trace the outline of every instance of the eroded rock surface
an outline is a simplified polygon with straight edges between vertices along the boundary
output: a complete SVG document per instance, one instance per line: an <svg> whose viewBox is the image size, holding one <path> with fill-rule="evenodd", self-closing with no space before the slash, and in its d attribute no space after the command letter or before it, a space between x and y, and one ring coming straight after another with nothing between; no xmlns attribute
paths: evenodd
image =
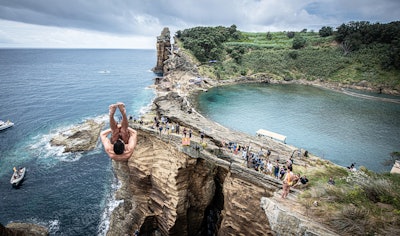
<svg viewBox="0 0 400 236"><path fill-rule="evenodd" d="M114 212L111 221L110 229L107 235L120 235L129 234L138 229L144 234L158 231L163 235L173 234L178 235L192 235L200 230L206 209L213 199L215 192L215 185L214 178L217 168L205 160L192 158L156 137L140 131L137 148L128 162L113 162L114 169L122 185L117 194L117 199L124 200Z"/></svg>
<svg viewBox="0 0 400 236"><path fill-rule="evenodd" d="M101 130L104 126L104 122L97 122L93 120L88 120L82 124L75 126L70 129L61 132L55 136L50 141L51 145L58 146L64 146L64 152L71 152L86 151L94 149L100 134Z"/></svg>
<svg viewBox="0 0 400 236"><path fill-rule="evenodd" d="M34 224L28 223L8 223L5 228L4 226L0 224L0 235L3 236L46 236L49 234L48 229L42 226Z"/></svg>
<svg viewBox="0 0 400 236"><path fill-rule="evenodd" d="M164 61L166 61L171 53L171 51L170 32L168 28L167 27L162 30L161 34L157 38L156 48L157 52L157 60L156 65L153 69L154 73L162 75L165 71L164 66Z"/></svg>
<svg viewBox="0 0 400 236"><path fill-rule="evenodd" d="M298 214L294 210L290 209L290 206L279 203L275 200L270 198L262 197L260 206L264 210L270 224L270 227L276 232L278 232L283 235L314 235L335 236L340 235L305 217Z"/></svg>

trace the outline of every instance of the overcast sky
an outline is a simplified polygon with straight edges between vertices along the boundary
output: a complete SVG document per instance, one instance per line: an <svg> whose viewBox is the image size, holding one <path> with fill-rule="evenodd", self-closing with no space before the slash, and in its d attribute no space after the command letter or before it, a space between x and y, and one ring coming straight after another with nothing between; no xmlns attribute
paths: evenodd
<svg viewBox="0 0 400 236"><path fill-rule="evenodd" d="M254 32L298 31L305 29L317 31L323 26L330 26L335 28L343 23L347 23L351 21L364 21L386 23L400 20L400 0L4 0L0 0L0 47L81 48L144 48L155 49L156 38L161 32L164 27L169 27L172 36L176 31L198 26L216 26L220 25L228 27L235 23L239 31Z"/></svg>

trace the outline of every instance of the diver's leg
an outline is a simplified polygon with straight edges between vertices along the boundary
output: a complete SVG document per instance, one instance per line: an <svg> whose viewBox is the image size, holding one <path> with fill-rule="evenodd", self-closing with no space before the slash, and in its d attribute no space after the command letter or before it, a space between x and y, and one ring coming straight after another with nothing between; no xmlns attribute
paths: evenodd
<svg viewBox="0 0 400 236"><path fill-rule="evenodd" d="M116 104L111 104L109 107L109 119L110 127L112 132L111 133L111 143L113 143L117 141L119 136L119 133L118 124L114 118L114 116L117 106Z"/></svg>
<svg viewBox="0 0 400 236"><path fill-rule="evenodd" d="M129 134L128 129L129 125L127 117L126 110L124 103L119 102L117 105L121 113L122 117L121 125L120 134L124 142L124 143L128 143L129 138Z"/></svg>

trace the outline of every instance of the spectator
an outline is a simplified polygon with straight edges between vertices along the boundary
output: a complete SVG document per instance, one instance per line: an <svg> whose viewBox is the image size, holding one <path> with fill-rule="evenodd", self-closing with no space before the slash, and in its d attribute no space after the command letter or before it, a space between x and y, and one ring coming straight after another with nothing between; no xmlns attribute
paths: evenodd
<svg viewBox="0 0 400 236"><path fill-rule="evenodd" d="M332 176L331 176L328 181L328 184L331 185L335 185L335 182Z"/></svg>
<svg viewBox="0 0 400 236"><path fill-rule="evenodd" d="M287 169L284 165L280 170L280 180L281 178L281 181L286 173Z"/></svg>
<svg viewBox="0 0 400 236"><path fill-rule="evenodd" d="M302 188L306 186L307 186L307 185L309 181L307 177L306 176L305 174L304 176L300 177L299 181L298 181L294 187L297 188Z"/></svg>
<svg viewBox="0 0 400 236"><path fill-rule="evenodd" d="M261 148L258 154L260 157L263 157L264 155L263 149Z"/></svg>
<svg viewBox="0 0 400 236"><path fill-rule="evenodd" d="M245 159L247 158L247 152L246 148L244 148L242 154L242 158Z"/></svg>
<svg viewBox="0 0 400 236"><path fill-rule="evenodd" d="M267 163L267 169L266 170L268 174L272 174L272 170L273 166L271 162L268 160Z"/></svg>
<svg viewBox="0 0 400 236"><path fill-rule="evenodd" d="M291 171L293 171L292 164L293 163L291 159L288 159L287 162L287 168Z"/></svg>
<svg viewBox="0 0 400 236"><path fill-rule="evenodd" d="M286 198L290 191L290 187L292 186L294 182L298 180L298 176L294 175L290 170L287 170L287 174L286 174L284 179L283 182L283 191L281 196L282 198Z"/></svg>
<svg viewBox="0 0 400 236"><path fill-rule="evenodd" d="M274 168L274 174L275 178L279 179L279 169L280 171L279 161L277 160L275 165Z"/></svg>

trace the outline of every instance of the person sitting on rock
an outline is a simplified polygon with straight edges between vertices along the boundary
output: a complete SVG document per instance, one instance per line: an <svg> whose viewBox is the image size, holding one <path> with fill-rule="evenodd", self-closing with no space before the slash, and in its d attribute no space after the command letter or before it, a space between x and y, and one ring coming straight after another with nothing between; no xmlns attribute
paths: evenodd
<svg viewBox="0 0 400 236"><path fill-rule="evenodd" d="M299 181L293 186L296 188L302 188L306 186L307 186L309 180L308 179L305 174L304 176L300 177Z"/></svg>
<svg viewBox="0 0 400 236"><path fill-rule="evenodd" d="M110 128L101 132L100 137L103 144L105 150L111 159L118 161L124 161L128 160L131 156L136 146L137 142L137 132L133 129L129 127L127 118L126 113L125 104L121 103L109 105ZM122 118L121 124L119 124L115 121L114 116L117 106L121 112ZM111 137L110 140L107 136L111 133Z"/></svg>

